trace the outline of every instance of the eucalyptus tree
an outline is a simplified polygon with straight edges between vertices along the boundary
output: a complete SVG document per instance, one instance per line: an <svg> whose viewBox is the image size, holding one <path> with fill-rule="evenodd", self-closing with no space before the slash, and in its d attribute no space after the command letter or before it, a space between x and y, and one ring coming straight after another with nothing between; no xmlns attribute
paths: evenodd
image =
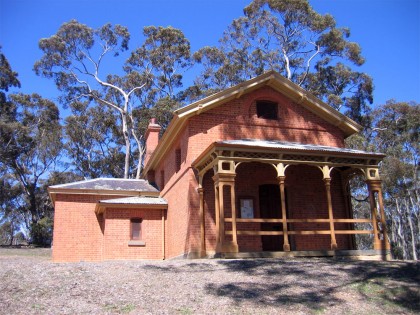
<svg viewBox="0 0 420 315"><path fill-rule="evenodd" d="M5 92L6 92L12 87L20 87L20 83L18 79L18 75L17 72L13 71L6 57L2 52L2 48L0 45L0 95L2 95L1 104L3 110L4 103L3 102L5 98Z"/></svg>
<svg viewBox="0 0 420 315"><path fill-rule="evenodd" d="M138 132L139 109L153 107L154 97L167 90L171 92L180 85L182 76L177 72L186 65L179 63L184 58L189 59L189 43L181 32L171 27L163 28L148 27L144 29L145 42L130 54L125 64L121 62L121 68L117 69L104 66L111 57L121 58L127 53L130 39L130 34L127 28L119 25L112 26L108 24L95 29L73 20L62 25L54 36L40 40L39 45L44 54L34 67L37 74L48 78L52 78L59 90L64 93L60 100L63 104L71 107L76 118L77 107L82 103L89 106L106 107L118 115L117 123L119 136L123 138L124 156L123 178L132 176L133 169L137 169L135 177L139 177L144 150L144 142L143 135ZM120 140L115 138L113 152L120 149ZM182 56L176 55L178 49L184 51ZM132 162L136 150L136 163ZM111 72L117 70L117 75Z"/></svg>
<svg viewBox="0 0 420 315"><path fill-rule="evenodd" d="M375 145L377 150L387 154L381 168L387 212L390 218L390 228L394 249L400 253L403 259L418 259L420 252L420 155L420 104L403 102L388 101L385 105L379 107L372 112L374 127L371 132L371 142Z"/></svg>
<svg viewBox="0 0 420 315"><path fill-rule="evenodd" d="M20 83L18 79L18 74L12 70L9 62L6 57L2 52L0 47L0 155L0 186L2 187L0 190L0 219L1 231L5 234L2 241L13 242L13 236L16 231L16 227L21 221L19 217L14 210L19 206L19 195L22 193L20 187L14 185L14 178L10 173L5 160L2 157L9 148L8 136L10 132L10 128L15 125L16 113L16 105L8 99L7 93L11 87L20 87Z"/></svg>
<svg viewBox="0 0 420 315"><path fill-rule="evenodd" d="M380 165L380 170L382 181L384 202L387 219L387 226L394 257L401 259L418 259L420 252L419 242L420 238L420 104L412 102L398 102L391 100L385 104L376 107L370 114L371 126L362 133L349 137L346 141L346 145L352 148L385 153L386 157ZM361 191L360 187L367 187L364 183L355 179L352 193L353 201L358 201L358 208L361 215L369 215L369 203L366 191L362 197L356 195Z"/></svg>
<svg viewBox="0 0 420 315"><path fill-rule="evenodd" d="M172 111L180 106L180 100L179 96L180 90L183 86L182 81L184 72L190 69L192 65L191 57L190 44L183 34L181 30L171 27L161 27L149 26L143 28L143 33L145 40L142 46L132 52L125 65L124 69L129 74L141 72L147 63L149 66L151 79L149 88L139 96L142 102L142 106L133 111L133 116L138 123L137 126L140 134L145 134L150 118L156 118L158 123L163 127L161 131L164 131L172 117ZM137 178L140 173L140 168L137 168ZM142 157L138 156L139 164Z"/></svg>
<svg viewBox="0 0 420 315"><path fill-rule="evenodd" d="M321 15L312 8L307 0L255 0L244 9L244 16L234 20L225 32L218 47L204 47L194 54L194 60L202 65L202 72L195 82L201 89L212 92L226 88L260 74L268 70L275 70L290 80L310 91L338 110L342 110L355 119L362 123L362 117L369 111L368 104L372 102L372 91L373 87L371 78L366 74L354 72L349 65L359 66L364 63L359 44L347 40L350 35L349 29L337 27L334 18L329 14Z"/></svg>
<svg viewBox="0 0 420 315"><path fill-rule="evenodd" d="M59 175L51 175L62 166L60 161L62 150L62 129L60 124L59 111L55 104L37 94L26 95L20 93L8 94L10 87L20 87L20 83L17 78L17 73L12 70L5 56L0 53L0 153L0 230L8 234L7 238L11 243L16 236L16 232L22 228L30 233L31 240L36 244L45 245L51 240L53 208L47 192L47 186ZM59 173L61 178L65 176Z"/></svg>
<svg viewBox="0 0 420 315"><path fill-rule="evenodd" d="M9 102L14 106L14 117L2 123L0 130L1 135L0 158L2 162L1 169L2 180L5 190L2 194L2 206L15 218L20 218L21 222L31 234L32 240L37 243L44 243L45 239L41 226L43 221L51 221L52 211L48 198L48 194L40 188L50 172L58 167L62 146L62 132L59 117L59 110L54 103L36 94L29 95L21 94L11 94Z"/></svg>
<svg viewBox="0 0 420 315"><path fill-rule="evenodd" d="M72 104L73 113L65 118L65 133L67 140L64 145L66 154L75 167L75 172L85 178L110 177L120 177L124 172L123 168L125 155L120 151L120 146L125 146L120 136L117 123L118 119L117 113L108 107L89 107L87 102L78 102Z"/></svg>

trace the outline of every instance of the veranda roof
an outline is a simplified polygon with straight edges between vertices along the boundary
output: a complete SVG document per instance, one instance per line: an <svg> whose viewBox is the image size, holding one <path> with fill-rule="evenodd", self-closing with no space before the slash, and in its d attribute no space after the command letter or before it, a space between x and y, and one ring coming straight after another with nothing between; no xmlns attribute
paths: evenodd
<svg viewBox="0 0 420 315"><path fill-rule="evenodd" d="M239 140L228 140L215 142L218 144L225 145L229 146L230 145L236 146L249 147L286 150L295 151L313 151L324 152L339 153L355 155L365 155L381 157L385 157L384 153L378 153L352 149L318 145L310 144L305 144L293 142L270 140L248 139L243 139Z"/></svg>
<svg viewBox="0 0 420 315"><path fill-rule="evenodd" d="M217 141L213 143L196 158L192 166L198 170L200 174L203 174L220 160L242 162L259 162L274 163L297 164L326 165L338 167L346 166L362 168L369 166L377 167L378 163L386 156L382 153L378 153L352 149L311 144L306 144L291 142L272 140L250 139L231 140Z"/></svg>

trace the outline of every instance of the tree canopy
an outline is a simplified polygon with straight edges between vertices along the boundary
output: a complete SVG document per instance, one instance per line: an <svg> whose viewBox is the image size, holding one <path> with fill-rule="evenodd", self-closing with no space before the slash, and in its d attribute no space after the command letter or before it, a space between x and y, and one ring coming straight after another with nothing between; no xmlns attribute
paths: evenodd
<svg viewBox="0 0 420 315"><path fill-rule="evenodd" d="M220 45L215 47L204 47L194 54L194 60L203 66L202 72L195 82L199 90L209 93L221 90L261 74L268 70L275 70L290 80L308 90L336 109L340 110L358 122L366 124L366 115L372 102L373 83L368 75L354 71L351 66L361 66L364 62L360 47L357 43L349 41L350 32L348 28L339 28L331 14L322 15L314 11L307 0L255 0L244 9L244 16L234 20L220 40Z"/></svg>
<svg viewBox="0 0 420 315"><path fill-rule="evenodd" d="M413 259L417 260L420 253L420 177L420 104L414 103L398 102L391 100L384 105L374 110L372 114L372 119L375 127L372 131L372 141L375 145L375 149L387 154L382 166L381 176L383 181L385 198L388 217L392 219L390 227L394 251L396 256L405 259Z"/></svg>
<svg viewBox="0 0 420 315"><path fill-rule="evenodd" d="M419 240L420 234L420 187L419 183L420 149L420 103L397 102L391 99L386 104L378 106L371 113L372 126L361 133L347 139L347 145L353 148L377 152L384 152L386 156L380 166L380 171L383 187L384 201L388 219L387 224L394 257L402 259L418 259L420 252ZM368 200L359 197L363 202L352 205L358 207L363 217L363 212L368 209ZM355 189L360 191L361 184L356 182Z"/></svg>
<svg viewBox="0 0 420 315"><path fill-rule="evenodd" d="M106 57L118 57L129 48L130 33L126 27L107 24L97 29L93 29L77 21L73 20L62 25L54 36L40 40L39 46L45 55L34 65L37 74L53 79L57 87L62 93L61 103L69 105L73 111L73 117L66 120L68 124L67 133L71 142L71 146L101 153L104 159L115 158L114 163L119 163L122 137L125 157L124 161L123 174L119 175L117 170L100 170L107 173L127 178L131 176L140 177L144 150L143 135L138 132L142 109L149 109L161 97L174 98L174 90L182 85L182 75L179 71L189 66L190 46L188 41L180 30L169 27L145 27L143 33L145 40L141 46L133 51L122 66L120 74L104 74L102 69L107 61ZM92 114L98 115L93 119L99 122L103 113L113 111L118 115L110 115L116 129L110 130L106 125L109 119L105 120L101 127L101 132L108 128L111 141L106 140L106 148L96 140L84 144L73 142L80 139L76 134L75 125L83 123L90 123L80 111L81 107ZM79 154L76 168L81 170L94 165L88 160L80 160ZM86 170L82 176L97 174L94 170ZM91 110L87 108L91 105L108 108ZM96 137L101 136L97 132Z"/></svg>
<svg viewBox="0 0 420 315"><path fill-rule="evenodd" d="M0 127L0 179L2 186L0 197L1 209L0 223L10 226L10 233L16 232L19 225L23 224L31 233L32 241L39 243L45 243L51 236L51 231L44 232L44 228L48 223L51 227L52 208L46 192L46 187L42 186L48 175L57 168L62 147L62 130L59 118L59 110L55 104L37 94L28 95L19 93L7 95L8 87L20 87L16 72L12 71L5 57L2 53L0 73L2 93L1 98Z"/></svg>

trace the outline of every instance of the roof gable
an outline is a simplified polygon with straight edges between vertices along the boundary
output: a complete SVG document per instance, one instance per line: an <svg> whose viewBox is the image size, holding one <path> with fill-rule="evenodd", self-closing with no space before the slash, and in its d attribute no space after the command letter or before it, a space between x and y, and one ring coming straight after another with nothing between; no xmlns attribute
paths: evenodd
<svg viewBox="0 0 420 315"><path fill-rule="evenodd" d="M241 97L242 95L267 85L271 87L317 115L343 130L346 136L359 132L362 127L354 121L333 108L299 86L274 71L269 71L264 74L225 90L207 97L203 99L181 108L174 112L177 117L182 118L196 115L221 105L232 99Z"/></svg>
<svg viewBox="0 0 420 315"><path fill-rule="evenodd" d="M144 172L147 173L149 169L155 168L162 158L170 148L170 144L176 139L189 118L210 110L262 87L268 86L281 93L296 103L343 131L343 134L347 137L360 131L362 127L354 121L341 113L292 82L274 71L269 71L264 74L212 95L179 109L174 112L174 117L168 127L155 150L155 151L145 167Z"/></svg>

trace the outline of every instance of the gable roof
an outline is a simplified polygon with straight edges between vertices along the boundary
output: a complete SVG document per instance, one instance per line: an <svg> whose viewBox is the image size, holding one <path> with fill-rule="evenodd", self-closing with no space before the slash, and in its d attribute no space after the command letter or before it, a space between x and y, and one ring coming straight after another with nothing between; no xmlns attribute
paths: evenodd
<svg viewBox="0 0 420 315"><path fill-rule="evenodd" d="M159 192L156 188L149 184L149 182L143 179L126 179L104 178L99 178L95 179L92 179L47 187L52 200L55 201L55 195L59 193L66 194L91 194L110 195L133 196L158 196Z"/></svg>
<svg viewBox="0 0 420 315"><path fill-rule="evenodd" d="M345 138L360 131L363 128L357 123L314 96L310 93L294 83L274 71L269 71L261 75L212 95L174 111L174 116L150 159L143 170L145 174L151 169L155 168L168 150L172 141L176 138L190 117L197 115L221 105L231 100L242 96L264 86L269 86L276 90L305 108L343 131Z"/></svg>

